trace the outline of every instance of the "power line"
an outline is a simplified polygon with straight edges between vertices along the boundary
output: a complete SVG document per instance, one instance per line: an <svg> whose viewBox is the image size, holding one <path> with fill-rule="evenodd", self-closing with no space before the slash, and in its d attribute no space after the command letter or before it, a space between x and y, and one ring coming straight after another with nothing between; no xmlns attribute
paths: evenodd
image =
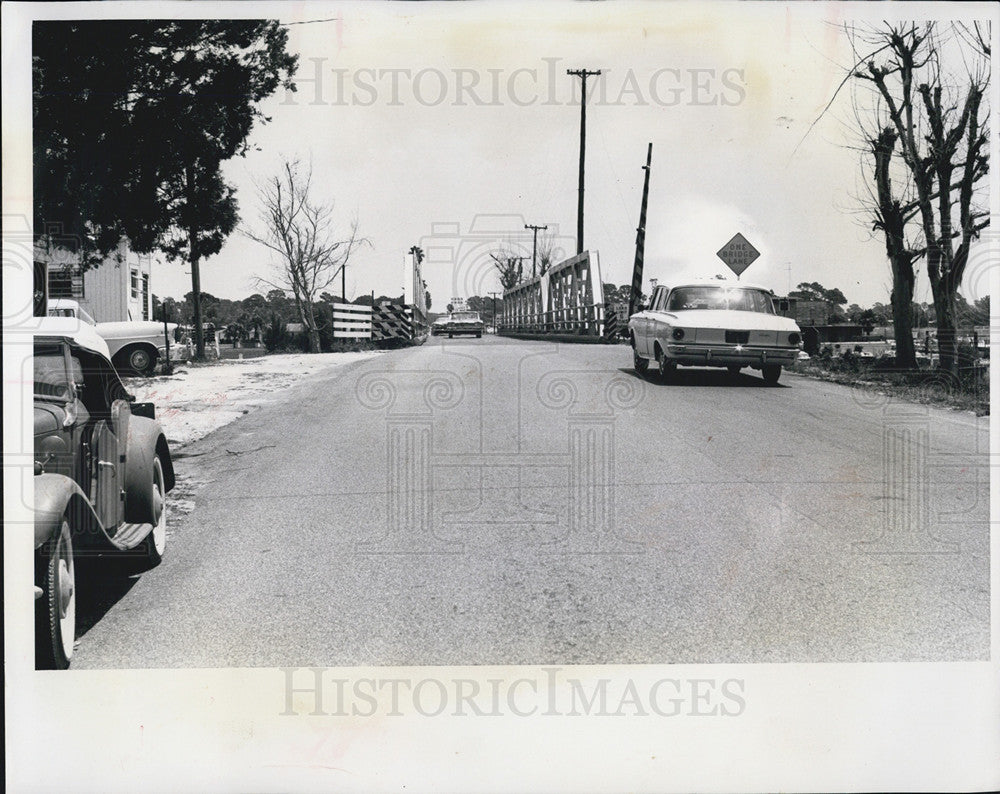
<svg viewBox="0 0 1000 794"><path fill-rule="evenodd" d="M343 23L343 17L337 17L335 18L330 18L311 20L292 22L280 22L279 25L286 26L334 22Z"/></svg>

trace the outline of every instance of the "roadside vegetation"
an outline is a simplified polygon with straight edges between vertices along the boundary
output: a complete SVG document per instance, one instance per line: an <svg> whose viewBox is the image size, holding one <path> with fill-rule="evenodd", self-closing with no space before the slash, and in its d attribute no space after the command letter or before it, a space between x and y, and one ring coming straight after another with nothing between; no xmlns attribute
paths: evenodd
<svg viewBox="0 0 1000 794"><path fill-rule="evenodd" d="M935 405L974 412L978 416L990 415L990 396L988 362L975 364L971 349L961 345L958 350L959 365L955 374L936 367L910 369L897 367L895 356L864 358L849 351L839 356L823 354L796 363L790 367L789 371L805 376L851 386L863 391L887 396L890 400Z"/></svg>

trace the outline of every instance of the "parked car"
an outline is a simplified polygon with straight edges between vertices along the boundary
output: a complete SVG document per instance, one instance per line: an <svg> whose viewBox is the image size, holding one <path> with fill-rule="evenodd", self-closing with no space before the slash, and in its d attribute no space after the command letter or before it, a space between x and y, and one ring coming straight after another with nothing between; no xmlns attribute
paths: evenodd
<svg viewBox="0 0 1000 794"><path fill-rule="evenodd" d="M117 369L124 374L150 375L154 372L158 361L166 361L166 342L163 322L143 321L97 322L73 299L51 299L49 303L48 316L73 317L94 327L97 332L106 342L110 351L111 359ZM182 342L176 345L171 341L171 360L179 360L186 349L189 354L191 349ZM166 332L173 341L178 325L174 323L167 323Z"/></svg>
<svg viewBox="0 0 1000 794"><path fill-rule="evenodd" d="M450 315L450 319L447 328L448 337L451 338L456 335L465 334L473 334L480 339L484 331L484 324L478 312L470 311L464 311L462 312L454 312Z"/></svg>
<svg viewBox="0 0 1000 794"><path fill-rule="evenodd" d="M137 403L126 390L110 360L108 344L89 326L71 318L39 318L33 331L34 455L34 557L36 664L37 668L64 668L70 665L75 635L76 559L84 554L102 559L96 570L115 575L131 575L159 565L166 547L166 494L173 488L175 477L169 448L152 403Z"/></svg>
<svg viewBox="0 0 1000 794"><path fill-rule="evenodd" d="M765 381L772 385L778 381L782 366L797 360L802 333L794 320L776 314L771 292L765 288L741 282L714 280L684 283L673 287L659 285L654 288L649 308L629 318L629 332L636 372L645 373L653 362L664 379L669 379L679 366L723 367L735 375L745 366L761 370Z"/></svg>
<svg viewBox="0 0 1000 794"><path fill-rule="evenodd" d="M450 316L443 316L438 318L431 324L430 333L433 336L437 336L446 334L450 323Z"/></svg>

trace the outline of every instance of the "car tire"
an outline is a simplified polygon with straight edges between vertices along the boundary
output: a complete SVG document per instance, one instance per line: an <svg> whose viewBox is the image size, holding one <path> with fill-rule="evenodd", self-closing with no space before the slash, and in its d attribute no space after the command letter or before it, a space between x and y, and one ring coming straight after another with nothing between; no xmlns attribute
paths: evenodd
<svg viewBox="0 0 1000 794"><path fill-rule="evenodd" d="M670 360L659 350L657 361L659 378L664 382L668 383L673 381L677 372L677 364Z"/></svg>
<svg viewBox="0 0 1000 794"><path fill-rule="evenodd" d="M76 603L75 568L69 522L64 517L58 536L39 549L37 563L42 593L36 600L35 628L36 646L36 669L68 669L73 654L76 626Z"/></svg>
<svg viewBox="0 0 1000 794"><path fill-rule="evenodd" d="M643 375L648 371L649 365L649 361L638 354L637 350L633 347L633 368L639 375Z"/></svg>
<svg viewBox="0 0 1000 794"><path fill-rule="evenodd" d="M448 336L449 339L451 339L453 338L453 334L449 333Z"/></svg>
<svg viewBox="0 0 1000 794"><path fill-rule="evenodd" d="M129 348L122 353L122 359L127 370L139 376L148 376L152 375L155 369L157 358L157 353L149 347L139 345Z"/></svg>
<svg viewBox="0 0 1000 794"><path fill-rule="evenodd" d="M167 519L165 480L160 456L155 456L152 481L154 507L157 517L152 529L138 546L124 553L118 571L124 575L138 574L156 567L161 563L166 549L167 537L166 527Z"/></svg>
<svg viewBox="0 0 1000 794"><path fill-rule="evenodd" d="M764 365L762 368L762 373L764 381L769 385L775 385L779 380L782 368L781 365Z"/></svg>
<svg viewBox="0 0 1000 794"><path fill-rule="evenodd" d="M481 338L482 334L481 333L477 333L476 336L477 339Z"/></svg>
<svg viewBox="0 0 1000 794"><path fill-rule="evenodd" d="M729 376L733 377L737 377L740 373L742 367L735 365L731 365L726 368Z"/></svg>

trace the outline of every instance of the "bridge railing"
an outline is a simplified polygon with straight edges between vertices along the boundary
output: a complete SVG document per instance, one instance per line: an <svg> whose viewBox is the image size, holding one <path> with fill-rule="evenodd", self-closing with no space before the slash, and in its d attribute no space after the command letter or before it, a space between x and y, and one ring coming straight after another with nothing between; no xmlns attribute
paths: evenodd
<svg viewBox="0 0 1000 794"><path fill-rule="evenodd" d="M599 336L604 332L605 308L603 304L591 304L571 307L565 307L542 312L512 312L510 317L501 317L498 321L498 333L541 333L590 335Z"/></svg>
<svg viewBox="0 0 1000 794"><path fill-rule="evenodd" d="M503 311L498 323L498 333L512 335L568 335L601 338L606 335L605 320L605 307L597 252L585 251L549 268L545 273L504 291Z"/></svg>

